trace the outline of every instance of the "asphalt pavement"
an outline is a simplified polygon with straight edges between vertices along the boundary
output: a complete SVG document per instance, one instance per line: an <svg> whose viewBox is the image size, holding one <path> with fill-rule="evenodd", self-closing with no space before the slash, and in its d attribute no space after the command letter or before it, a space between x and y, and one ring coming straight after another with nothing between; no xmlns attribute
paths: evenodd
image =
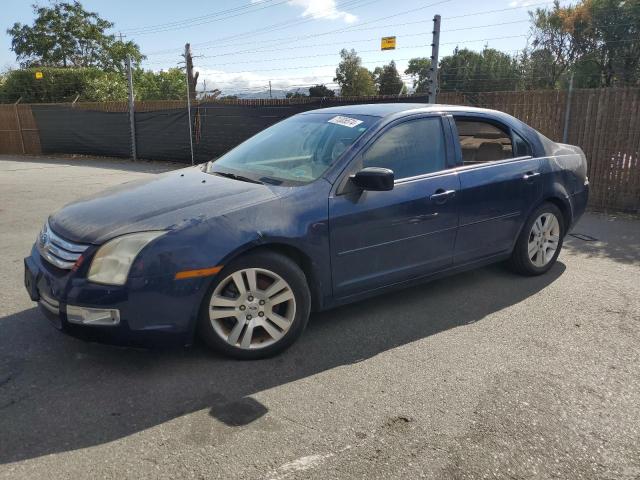
<svg viewBox="0 0 640 480"><path fill-rule="evenodd" d="M524 279L499 264L315 315L304 335L289 351L267 361L241 362L223 358L199 346L166 350L125 349L85 342L60 334L45 320L23 289L23 261L49 213L66 203L109 186L178 167L172 164L108 159L23 157L0 156L0 365L0 478L21 479L95 478L122 479L327 479L422 478L445 479L505 478L640 479L640 220L620 215L586 214L568 239L556 265L547 275Z"/></svg>

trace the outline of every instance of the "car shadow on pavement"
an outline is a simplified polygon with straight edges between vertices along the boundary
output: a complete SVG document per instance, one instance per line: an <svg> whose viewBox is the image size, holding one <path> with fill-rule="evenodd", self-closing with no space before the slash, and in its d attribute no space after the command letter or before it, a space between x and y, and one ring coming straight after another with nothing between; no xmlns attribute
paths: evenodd
<svg viewBox="0 0 640 480"><path fill-rule="evenodd" d="M453 328L468 325L541 292L562 275L566 267L558 262L547 275L536 277L519 277L498 264L313 315L307 331L297 343L281 355L262 361L234 361L211 353L201 347L170 350L147 350L119 348L85 342L60 334L48 325L35 307L0 320L0 464L104 444L161 424L191 412L208 409L212 431L242 427L263 416L269 410L250 395L331 369L365 360L380 353Z"/></svg>

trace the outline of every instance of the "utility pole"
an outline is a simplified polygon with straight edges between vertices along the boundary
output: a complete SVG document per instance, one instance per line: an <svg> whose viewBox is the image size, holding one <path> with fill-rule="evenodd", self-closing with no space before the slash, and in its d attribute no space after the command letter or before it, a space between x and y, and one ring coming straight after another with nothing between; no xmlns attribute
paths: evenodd
<svg viewBox="0 0 640 480"><path fill-rule="evenodd" d="M133 85L131 56L128 53L125 59L125 64L127 76L128 94L128 105L130 125L130 139L132 160L137 161L137 151L135 123L135 109ZM122 32L119 32L119 39L121 43L124 43ZM75 104L76 98L73 103Z"/></svg>
<svg viewBox="0 0 640 480"><path fill-rule="evenodd" d="M437 102L438 82L438 73L439 51L440 30L441 22L441 15L435 15L433 21L434 24L433 35L431 61L430 74L429 103L435 104Z"/></svg>
<svg viewBox="0 0 640 480"><path fill-rule="evenodd" d="M269 96L271 100L272 97L272 88L271 81L269 81Z"/></svg>
<svg viewBox="0 0 640 480"><path fill-rule="evenodd" d="M193 57L191 52L191 48L188 42L185 46L185 51L184 55L186 67L189 93L191 101L195 101L197 92L196 90L199 72L193 72Z"/></svg>
<svg viewBox="0 0 640 480"><path fill-rule="evenodd" d="M128 93L129 115L130 124L131 146L131 150L132 158L135 162L137 159L137 148L136 141L135 118L135 109L133 85L132 71L131 60L131 56L127 54L126 61L126 67L128 83Z"/></svg>
<svg viewBox="0 0 640 480"><path fill-rule="evenodd" d="M192 90L193 92L193 98L195 101L195 86L193 83L194 80L197 82L197 73L194 79L193 72L193 64L190 46L188 42L185 46L185 52L184 54L186 69L187 104L187 117L189 128L190 151L191 155L191 162L193 166L194 164L193 138L191 118L191 108Z"/></svg>
<svg viewBox="0 0 640 480"><path fill-rule="evenodd" d="M571 107L573 93L574 75L575 72L572 72L571 75L569 85L565 110L564 126L563 131L563 138L562 142L566 144L568 140L568 135Z"/></svg>

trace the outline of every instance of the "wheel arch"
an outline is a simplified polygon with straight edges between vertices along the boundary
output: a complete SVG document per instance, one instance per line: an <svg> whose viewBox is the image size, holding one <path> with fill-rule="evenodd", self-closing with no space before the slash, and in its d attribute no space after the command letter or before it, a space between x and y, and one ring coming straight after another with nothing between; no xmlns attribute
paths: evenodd
<svg viewBox="0 0 640 480"><path fill-rule="evenodd" d="M571 207L568 200L558 195L551 195L544 199L541 203L545 203L546 202L554 204L560 211L563 217L564 229L565 236L566 235L571 224L571 218L572 214Z"/></svg>
<svg viewBox="0 0 640 480"><path fill-rule="evenodd" d="M323 300L322 290L316 270L310 256L298 247L287 243L274 241L275 242L264 243L257 245L249 245L245 248L238 250L224 261L226 265L241 257L250 254L262 251L269 251L279 254L288 258L298 265L305 275L311 296L311 311L317 311L322 308Z"/></svg>

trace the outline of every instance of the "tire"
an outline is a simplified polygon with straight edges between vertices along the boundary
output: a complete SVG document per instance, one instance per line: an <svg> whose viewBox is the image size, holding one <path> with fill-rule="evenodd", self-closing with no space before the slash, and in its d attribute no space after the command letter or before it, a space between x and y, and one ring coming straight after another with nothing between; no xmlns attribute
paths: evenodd
<svg viewBox="0 0 640 480"><path fill-rule="evenodd" d="M263 250L243 256L233 261L218 274L203 301L198 324L198 335L209 347L230 357L247 360L266 358L284 351L301 335L309 319L311 301L309 289L305 275L298 265L290 259L277 253Z"/></svg>
<svg viewBox="0 0 640 480"><path fill-rule="evenodd" d="M533 211L526 222L517 240L509 262L512 269L517 273L528 276L532 276L544 274L554 265L561 250L565 233L565 225L562 213L558 207L552 203L545 202ZM553 222L554 216L557 224ZM551 249L555 246L555 250Z"/></svg>

